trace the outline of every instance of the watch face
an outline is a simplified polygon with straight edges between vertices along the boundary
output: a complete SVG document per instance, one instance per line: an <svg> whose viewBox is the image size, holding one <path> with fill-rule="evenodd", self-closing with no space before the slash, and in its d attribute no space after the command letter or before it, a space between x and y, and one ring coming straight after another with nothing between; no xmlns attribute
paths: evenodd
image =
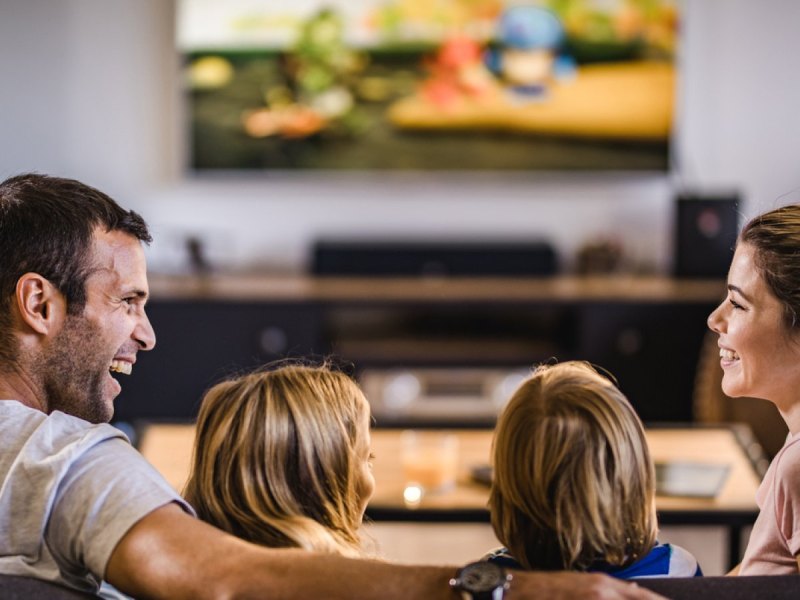
<svg viewBox="0 0 800 600"><path fill-rule="evenodd" d="M505 584L506 578L502 569L493 563L487 562L471 563L464 567L460 574L461 585L464 590L475 593L488 592L493 590Z"/></svg>

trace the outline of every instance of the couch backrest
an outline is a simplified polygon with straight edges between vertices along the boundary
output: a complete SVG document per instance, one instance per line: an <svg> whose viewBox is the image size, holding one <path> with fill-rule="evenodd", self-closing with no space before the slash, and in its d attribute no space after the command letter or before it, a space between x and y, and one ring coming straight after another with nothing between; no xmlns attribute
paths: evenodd
<svg viewBox="0 0 800 600"><path fill-rule="evenodd" d="M95 599L99 597L87 594L53 584L46 581L23 577L0 574L0 597L4 600L78 600Z"/></svg>
<svg viewBox="0 0 800 600"><path fill-rule="evenodd" d="M800 598L800 575L783 575L778 576L707 577L658 579L637 579L637 584L652 590L672 600L695 600L699 598L733 600L795 600Z"/></svg>
<svg viewBox="0 0 800 600"><path fill-rule="evenodd" d="M675 578L669 579L641 579L637 581L638 585L645 587L673 600L694 600L698 598L723 598L727 600L795 600L800 597L800 576L794 575L783 576ZM4 600L76 600L97 599L98 597L61 587L48 582L23 577L0 575L0 597Z"/></svg>

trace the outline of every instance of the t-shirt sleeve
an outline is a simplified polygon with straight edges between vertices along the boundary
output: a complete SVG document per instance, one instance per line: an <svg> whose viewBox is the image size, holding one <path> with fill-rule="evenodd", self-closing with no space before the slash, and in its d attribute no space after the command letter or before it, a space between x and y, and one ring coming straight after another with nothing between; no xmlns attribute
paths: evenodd
<svg viewBox="0 0 800 600"><path fill-rule="evenodd" d="M775 490L776 514L778 518L778 527L785 538L789 551L796 556L800 553L800 441L789 446L780 457L780 462L776 471Z"/></svg>
<svg viewBox="0 0 800 600"><path fill-rule="evenodd" d="M45 538L52 553L60 559L79 568L84 566L98 581L103 578L111 553L122 538L134 524L154 510L171 502L176 502L189 513L193 511L150 464L125 440L116 437L102 440L88 448L75 459L59 485Z"/></svg>

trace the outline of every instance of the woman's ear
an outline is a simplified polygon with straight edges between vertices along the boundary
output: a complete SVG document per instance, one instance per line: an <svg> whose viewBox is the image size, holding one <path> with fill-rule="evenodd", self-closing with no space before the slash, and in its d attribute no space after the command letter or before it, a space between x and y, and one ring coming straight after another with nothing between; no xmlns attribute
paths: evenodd
<svg viewBox="0 0 800 600"><path fill-rule="evenodd" d="M19 278L16 288L16 304L22 321L35 332L44 335L49 333L55 328L59 328L66 315L66 301L62 293L46 278L36 273L26 273Z"/></svg>

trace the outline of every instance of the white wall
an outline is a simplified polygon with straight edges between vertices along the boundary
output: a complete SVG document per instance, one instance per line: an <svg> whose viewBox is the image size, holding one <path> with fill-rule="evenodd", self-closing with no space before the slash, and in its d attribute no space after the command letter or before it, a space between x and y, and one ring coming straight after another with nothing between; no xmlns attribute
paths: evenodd
<svg viewBox="0 0 800 600"><path fill-rule="evenodd" d="M185 234L198 233L207 237L212 258L227 265L302 269L310 241L320 235L516 238L546 237L555 243L567 265L578 244L597 235L619 236L638 265L667 269L671 250L671 204L674 182L665 177L584 176L434 177L283 176L266 179L188 180L181 174L182 139L178 61L172 46L173 14L169 0L0 0L0 177L28 169L74 177L90 182L143 213L158 236L150 257L155 267L172 268L178 259L175 248ZM680 184L703 190L740 188L746 195L745 216L769 207L799 184L795 163L800 155L800 80L793 76L794 57L800 56L800 4L794 0L687 0L677 151Z"/></svg>
<svg viewBox="0 0 800 600"><path fill-rule="evenodd" d="M743 191L747 201L743 211L748 217L788 201L800 202L800 195L794 191L800 184L800 112L800 79L797 75L797 60L800 55L800 36L796 33L800 20L800 3L793 0L686 0L684 75L679 95L681 125L677 136L681 178L689 184L695 183L704 187L735 186Z"/></svg>

